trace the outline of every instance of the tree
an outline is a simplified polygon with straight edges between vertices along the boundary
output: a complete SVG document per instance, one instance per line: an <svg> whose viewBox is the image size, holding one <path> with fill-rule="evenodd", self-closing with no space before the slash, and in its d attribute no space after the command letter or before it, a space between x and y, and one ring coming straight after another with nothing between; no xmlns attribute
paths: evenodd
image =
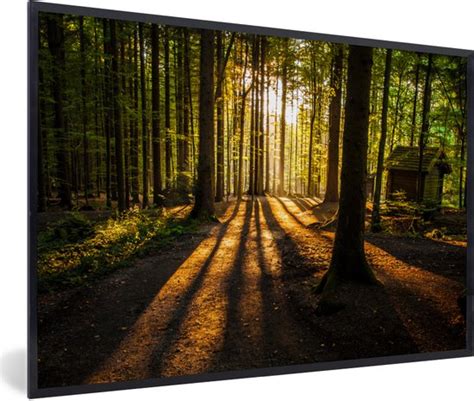
<svg viewBox="0 0 474 401"><path fill-rule="evenodd" d="M116 35L116 22L112 18L110 21L111 42L112 52L112 75L114 107L114 121L115 143L115 154L116 170L117 184L118 206L119 211L125 210L125 196L123 160L122 113L121 115L120 80L118 70L118 49Z"/></svg>
<svg viewBox="0 0 474 401"><path fill-rule="evenodd" d="M421 133L419 139L419 153L418 168L417 191L417 201L420 202L423 200L424 187L423 164L424 149L426 145L425 142L429 133L429 116L431 104L431 80L433 59L433 55L429 53L428 58L428 63L425 80L425 84L423 98L422 123Z"/></svg>
<svg viewBox="0 0 474 401"><path fill-rule="evenodd" d="M52 66L54 78L52 82L52 89L54 104L54 122L53 127L56 133L57 151L57 177L59 182L58 195L60 199L60 205L68 210L72 208L71 190L68 158L67 141L67 135L65 123L64 108L64 92L63 87L65 64L65 50L64 35L63 18L61 14L49 16L47 22L47 35L48 45L53 61Z"/></svg>
<svg viewBox="0 0 474 401"><path fill-rule="evenodd" d="M80 15L79 20L80 51L81 55L81 69L80 73L81 77L81 86L82 108L82 118L83 140L84 187L84 195L86 206L89 205L88 199L89 183L89 176L88 139L87 135L88 123L87 97L86 82L86 67L87 63L85 43L84 24L84 17Z"/></svg>
<svg viewBox="0 0 474 401"><path fill-rule="evenodd" d="M141 106L142 124L142 164L143 194L142 207L144 208L148 207L149 200L148 197L148 132L147 106L146 85L145 72L146 68L145 63L144 29L144 24L139 22L139 24L140 59Z"/></svg>
<svg viewBox="0 0 474 401"><path fill-rule="evenodd" d="M156 24L152 24L151 39L152 51L152 139L153 169L153 204L161 206L162 202L161 158L161 144L160 121L160 81L159 76L160 72L159 65L159 29Z"/></svg>
<svg viewBox="0 0 474 401"><path fill-rule="evenodd" d="M324 202L337 202L339 199L338 189L339 183L339 176L338 172L339 164L339 146L340 126L342 87L343 48L342 45L335 45L334 50L334 66L331 75L331 86L334 90L334 95L331 99L329 110L329 142L328 149L327 172L326 189Z"/></svg>
<svg viewBox="0 0 474 401"><path fill-rule="evenodd" d="M279 172L279 180L278 193L280 196L285 194L284 185L284 178L285 156L285 141L286 119L286 106L288 71L288 39L284 38L284 51L282 66L282 77L281 75L282 83L281 112L280 115L280 149Z"/></svg>
<svg viewBox="0 0 474 401"><path fill-rule="evenodd" d="M199 146L198 173L195 198L195 203L190 216L194 218L207 219L214 218L215 211L214 202L212 164L212 158L210 157L214 151L214 43L214 30L200 30L200 80L199 103Z"/></svg>
<svg viewBox="0 0 474 401"><path fill-rule="evenodd" d="M386 54L383 96L382 105L381 128L381 134L378 154L374 196L371 227L372 232L376 232L380 231L380 202L382 186L382 179L384 159L385 147L387 135L387 120L388 104L390 88L390 80L392 60L392 49L387 49Z"/></svg>
<svg viewBox="0 0 474 401"><path fill-rule="evenodd" d="M170 57L169 34L169 28L165 26L164 35L164 62L165 96L165 172L166 178L165 183L165 187L168 192L171 188L172 174L171 168L172 154L171 129L171 125L170 96L171 98L170 89Z"/></svg>
<svg viewBox="0 0 474 401"><path fill-rule="evenodd" d="M131 80L132 80L133 87L131 97L133 101L132 105L133 111L131 119L131 124L133 127L133 132L131 136L130 146L131 150L130 158L131 160L131 187L132 203L137 204L140 202L139 197L139 121L138 117L139 105L139 98L138 91L139 93L138 54L138 43L139 41L137 28L134 30L133 51L133 71Z"/></svg>
<svg viewBox="0 0 474 401"><path fill-rule="evenodd" d="M215 98L217 122L217 152L216 164L217 162L216 171L216 202L220 202L223 200L224 190L224 102L222 86L223 77L220 76L224 74L224 67L223 69L224 62L223 43L222 32L218 31L216 34L216 56L217 62L216 66L217 70L217 78Z"/></svg>
<svg viewBox="0 0 474 401"><path fill-rule="evenodd" d="M420 55L421 54L417 53L417 58L415 74L415 91L413 101L413 110L412 114L411 127L410 146L414 146L414 137L416 129L417 102L418 98L419 87L420 65Z"/></svg>
<svg viewBox="0 0 474 401"><path fill-rule="evenodd" d="M348 67L347 96L345 108L345 119L343 137L343 151L339 208L339 216L330 266L318 287L318 291L329 292L335 289L341 282L350 281L369 283L375 283L375 277L366 260L364 249L364 233L366 192L365 187L368 138L370 89L372 62L372 48L351 45L349 51Z"/></svg>
<svg viewBox="0 0 474 401"><path fill-rule="evenodd" d="M237 197L239 200L242 198L243 186L243 168L244 160L243 162L244 152L245 126L245 117L246 99L248 94L251 87L247 89L246 86L246 79L248 59L249 48L247 39L245 42L245 52L243 64L242 80L242 84L241 101L239 121L239 129L240 133L239 142L238 167L238 178Z"/></svg>

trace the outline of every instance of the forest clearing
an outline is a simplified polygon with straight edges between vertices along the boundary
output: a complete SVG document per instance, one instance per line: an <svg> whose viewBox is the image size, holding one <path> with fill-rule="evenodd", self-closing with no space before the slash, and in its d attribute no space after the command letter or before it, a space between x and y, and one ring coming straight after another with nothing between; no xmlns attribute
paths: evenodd
<svg viewBox="0 0 474 401"><path fill-rule="evenodd" d="M43 13L40 19L38 171L35 225L38 328L38 382L40 388L149 379L374 357L465 349L467 228L466 213L466 62L464 58L296 39Z"/></svg>

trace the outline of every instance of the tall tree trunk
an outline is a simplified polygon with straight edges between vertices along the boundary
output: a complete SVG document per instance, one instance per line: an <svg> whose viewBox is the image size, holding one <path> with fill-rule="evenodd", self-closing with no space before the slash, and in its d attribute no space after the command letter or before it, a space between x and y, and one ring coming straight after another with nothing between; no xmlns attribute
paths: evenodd
<svg viewBox="0 0 474 401"><path fill-rule="evenodd" d="M428 58L428 64L425 81L425 85L423 99L422 124L422 127L419 139L419 153L418 168L417 191L417 202L423 202L424 186L423 159L424 155L425 142L429 132L429 117L431 102L431 80L433 59L433 55L429 53Z"/></svg>
<svg viewBox="0 0 474 401"><path fill-rule="evenodd" d="M328 293L337 288L338 284L345 281L374 282L375 277L366 260L364 249L364 229L366 202L365 180L367 156L370 92L372 61L372 48L351 45L349 51L347 91L347 99L345 109L345 118L343 138L343 151L341 177L341 189L339 205L339 214L331 262L329 269L324 276L317 290Z"/></svg>
<svg viewBox="0 0 474 401"><path fill-rule="evenodd" d="M63 87L65 67L65 58L64 37L63 16L59 15L49 16L47 22L47 38L49 50L53 59L52 68L53 76L52 85L52 89L54 104L54 121L53 126L56 135L57 149L56 155L57 161L57 175L59 183L58 193L60 200L60 206L68 209L72 208L71 188L68 158L67 140L67 136L64 113L64 91Z"/></svg>
<svg viewBox="0 0 474 401"><path fill-rule="evenodd" d="M121 110L120 79L118 68L118 58L119 58L116 34L116 22L112 18L110 21L111 42L112 52L112 73L114 108L114 120L115 142L115 154L116 168L117 184L118 206L119 211L125 210L124 176L123 161L122 115Z"/></svg>
<svg viewBox="0 0 474 401"><path fill-rule="evenodd" d="M270 69L267 65L266 84L266 111L265 115L266 119L265 136L266 143L265 150L265 183L264 192L269 194L270 190L270 105L270 90L269 92L270 86ZM266 46L268 46L268 42L266 42Z"/></svg>
<svg viewBox="0 0 474 401"><path fill-rule="evenodd" d="M404 67L399 73L399 78L397 88L397 92L395 104L395 108L393 121L391 137L390 142L390 152L392 152L393 148L397 142L396 143L395 136L396 131L399 120L400 115L404 111L400 112L400 108L401 92L402 85L404 73Z"/></svg>
<svg viewBox="0 0 474 401"><path fill-rule="evenodd" d="M343 45L335 45L334 68L331 78L331 87L334 88L334 96L332 97L329 109L329 141L328 150L327 173L325 199L326 202L337 202L339 199L338 189L339 185L339 145L341 109L342 87Z"/></svg>
<svg viewBox="0 0 474 401"><path fill-rule="evenodd" d="M138 111L139 113L138 90L139 85L138 82L138 42L139 42L137 30L135 28L134 33L133 60L133 94L131 94L131 98L133 98L133 109L134 113L132 113L133 129L133 133L131 139L131 147L130 145L131 153L130 155L131 159L131 187L132 203L137 204L140 202L139 197L139 130Z"/></svg>
<svg viewBox="0 0 474 401"><path fill-rule="evenodd" d="M378 153L374 195L371 228L372 232L379 232L381 227L380 225L381 221L380 216L380 203L382 187L383 170L385 147L387 135L387 120L390 85L392 58L392 49L387 49L386 54L384 80L384 84L382 105L381 128L381 134Z"/></svg>
<svg viewBox="0 0 474 401"><path fill-rule="evenodd" d="M282 196L285 192L284 185L285 151L285 143L286 121L286 104L287 90L288 56L288 39L284 37L284 58L282 68L282 91L280 121L281 124L280 129L280 149L279 172L279 180L278 195Z"/></svg>
<svg viewBox="0 0 474 401"><path fill-rule="evenodd" d="M264 195L264 146L265 142L264 131L264 105L265 83L265 71L266 39L262 36L260 39L260 85L260 105L258 127L258 173L257 180L256 191L258 195Z"/></svg>
<svg viewBox="0 0 474 401"><path fill-rule="evenodd" d="M143 194L142 207L144 208L148 207L149 202L148 195L148 138L147 104L146 87L145 72L146 68L144 55L145 51L144 40L144 24L139 22L140 60L141 101L142 129L142 164Z"/></svg>
<svg viewBox="0 0 474 401"><path fill-rule="evenodd" d="M316 114L317 87L316 80L316 59L314 49L311 53L311 104L310 127L309 143L308 156L308 175L307 192L308 196L314 196L313 173L313 156L314 134L314 126Z"/></svg>
<svg viewBox="0 0 474 401"><path fill-rule="evenodd" d="M159 77L160 73L159 66L159 26L153 23L151 29L152 63L152 137L153 169L153 202L155 205L162 206L162 199L161 158L161 144L160 121L160 81Z"/></svg>
<svg viewBox="0 0 474 401"><path fill-rule="evenodd" d="M239 121L239 130L240 134L239 143L239 147L238 180L237 197L239 201L242 197L243 189L243 165L245 130L245 117L246 99L248 92L246 88L246 78L248 58L249 47L247 41L245 41L245 54L244 65L242 75L242 84L241 103Z"/></svg>
<svg viewBox="0 0 474 401"><path fill-rule="evenodd" d="M45 107L46 105L43 96L40 96L38 119L38 137L37 152L38 156L37 161L38 175L38 212L44 212L47 208L47 200L45 176L46 169L44 168L45 164L44 160L48 159L44 147L44 137L46 136L45 121ZM40 91L45 91L44 82L43 69L39 66L39 87Z"/></svg>
<svg viewBox="0 0 474 401"><path fill-rule="evenodd" d="M164 62L165 84L165 172L166 176L165 185L167 191L171 190L172 174L171 168L172 156L171 127L170 104L170 58L169 35L169 28L165 26L164 37Z"/></svg>
<svg viewBox="0 0 474 401"><path fill-rule="evenodd" d="M86 82L86 55L85 46L84 23L84 17L80 15L79 20L80 51L81 55L81 66L80 70L81 80L82 113L83 144L84 191L84 197L86 205L88 206L89 176L89 166L88 143L87 131L88 125L87 97Z"/></svg>
<svg viewBox="0 0 474 401"><path fill-rule="evenodd" d="M104 121L106 136L106 206L110 208L112 199L111 188L111 138L113 134L113 111L111 87L111 59L110 28L107 20L103 19L104 52L104 104L105 112Z"/></svg>
<svg viewBox="0 0 474 401"><path fill-rule="evenodd" d="M130 209L130 179L129 175L130 167L129 148L130 140L131 122L125 100L127 97L127 83L126 76L127 72L125 60L126 47L125 44L125 39L122 25L119 25L120 47L120 63L121 85L121 97L122 95L121 107L123 126L123 147L122 147L124 167L124 193L125 209Z"/></svg>
<svg viewBox="0 0 474 401"><path fill-rule="evenodd" d="M213 187L212 160L211 156L214 151L214 47L214 31L208 30L200 30L200 83L199 106L199 156L195 203L191 216L194 218L206 219L213 218L215 213Z"/></svg>
<svg viewBox="0 0 474 401"><path fill-rule="evenodd" d="M190 186L190 158L189 154L190 136L190 122L192 125L191 100L191 88L190 65L189 42L189 32L184 28L183 33L184 50L183 51L184 87L183 102L183 132L184 140L183 163L183 168L187 175L186 188L189 193Z"/></svg>
<svg viewBox="0 0 474 401"><path fill-rule="evenodd" d="M217 62L216 66L217 72L216 77L217 75L216 91L215 95L217 124L217 156L216 160L217 164L216 169L216 202L220 202L223 200L224 190L224 103L222 87L223 78L220 75L225 73L223 67L224 61L222 31L216 31L216 56Z"/></svg>
<svg viewBox="0 0 474 401"><path fill-rule="evenodd" d="M414 145L414 137L416 129L416 119L417 103L419 87L420 64L420 55L421 54L417 53L417 60L415 76L415 92L413 102L413 111L412 116L411 127L410 146L413 147Z"/></svg>

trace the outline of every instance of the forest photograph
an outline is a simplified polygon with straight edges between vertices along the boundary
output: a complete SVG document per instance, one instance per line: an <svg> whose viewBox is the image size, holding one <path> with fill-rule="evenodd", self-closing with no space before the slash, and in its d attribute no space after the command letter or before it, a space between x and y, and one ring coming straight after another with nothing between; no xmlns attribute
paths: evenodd
<svg viewBox="0 0 474 401"><path fill-rule="evenodd" d="M467 58L295 38L40 12L38 30L38 117L35 198L35 270L38 388L71 386L167 378L312 364L324 362L466 349L467 199Z"/></svg>

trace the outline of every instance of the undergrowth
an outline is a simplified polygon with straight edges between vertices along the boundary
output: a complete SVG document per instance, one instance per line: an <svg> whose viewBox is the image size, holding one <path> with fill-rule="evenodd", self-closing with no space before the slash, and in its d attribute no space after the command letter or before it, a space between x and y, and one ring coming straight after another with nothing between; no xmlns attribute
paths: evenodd
<svg viewBox="0 0 474 401"><path fill-rule="evenodd" d="M192 232L196 225L193 221L168 217L158 210L152 211L145 211L135 208L119 216L111 217L104 221L95 224L79 213L73 213L67 217L51 226L38 236L38 291L45 292L80 286L122 267L130 265L134 258L147 255L158 249L180 235Z"/></svg>

